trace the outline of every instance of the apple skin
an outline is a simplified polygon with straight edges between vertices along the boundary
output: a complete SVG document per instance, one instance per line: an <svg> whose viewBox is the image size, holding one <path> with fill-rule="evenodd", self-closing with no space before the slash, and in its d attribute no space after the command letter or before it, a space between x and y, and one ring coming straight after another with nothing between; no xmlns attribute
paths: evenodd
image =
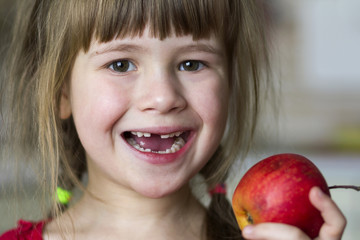
<svg viewBox="0 0 360 240"><path fill-rule="evenodd" d="M247 171L235 189L232 200L232 207L241 231L247 225L267 222L271 222L289 224L298 227L312 239L318 236L320 229L324 222L320 213L311 203L309 199L309 192L312 187L317 186L326 194L331 196L325 179L317 167L308 159L303 156L296 154L287 153L271 156L259 162Z"/></svg>

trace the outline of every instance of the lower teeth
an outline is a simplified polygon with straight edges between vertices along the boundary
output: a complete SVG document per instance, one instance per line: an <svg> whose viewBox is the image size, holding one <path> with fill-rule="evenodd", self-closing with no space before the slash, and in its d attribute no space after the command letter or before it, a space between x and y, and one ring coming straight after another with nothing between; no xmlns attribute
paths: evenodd
<svg viewBox="0 0 360 240"><path fill-rule="evenodd" d="M165 154L174 153L178 151L185 145L185 141L180 137L177 137L174 142L170 149L167 149L163 151L154 151L150 149L145 149L140 146L133 138L128 138L126 139L128 143L136 149L142 152L150 152L160 154Z"/></svg>

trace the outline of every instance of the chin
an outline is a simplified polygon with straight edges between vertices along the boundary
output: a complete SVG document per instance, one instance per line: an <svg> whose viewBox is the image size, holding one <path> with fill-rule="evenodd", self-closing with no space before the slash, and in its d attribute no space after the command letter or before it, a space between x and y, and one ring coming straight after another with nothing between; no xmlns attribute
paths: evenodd
<svg viewBox="0 0 360 240"><path fill-rule="evenodd" d="M137 192L139 194L145 197L153 199L158 199L170 196L180 191L184 185L185 184L176 184L175 181L169 182L164 181L160 184L158 180L153 182L147 182L144 184L140 186L134 186L133 190Z"/></svg>
<svg viewBox="0 0 360 240"><path fill-rule="evenodd" d="M168 196L171 195L179 189L173 190L166 190L158 188L154 188L152 189L142 189L136 190L136 192L147 198L154 199L160 199Z"/></svg>

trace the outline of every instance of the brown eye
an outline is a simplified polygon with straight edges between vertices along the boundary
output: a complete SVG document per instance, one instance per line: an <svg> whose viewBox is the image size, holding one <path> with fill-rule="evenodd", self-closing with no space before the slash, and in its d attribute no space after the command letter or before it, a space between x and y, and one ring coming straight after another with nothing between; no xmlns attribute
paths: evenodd
<svg viewBox="0 0 360 240"><path fill-rule="evenodd" d="M197 71L203 68L204 66L204 64L199 61L195 60L187 60L189 61L185 61L180 64L179 69L181 71Z"/></svg>
<svg viewBox="0 0 360 240"><path fill-rule="evenodd" d="M116 72L124 73L125 72L136 70L136 66L131 62L128 60L119 60L114 62L109 65L109 68Z"/></svg>

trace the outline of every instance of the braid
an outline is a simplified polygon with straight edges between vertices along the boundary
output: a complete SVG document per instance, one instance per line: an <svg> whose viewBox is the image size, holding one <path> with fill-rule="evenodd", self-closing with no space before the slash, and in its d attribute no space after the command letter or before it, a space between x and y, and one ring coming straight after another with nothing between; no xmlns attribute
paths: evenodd
<svg viewBox="0 0 360 240"><path fill-rule="evenodd" d="M206 235L208 240L243 239L230 203L225 193L223 192L215 192L211 195L211 199L206 216L205 222L206 230ZM207 181L209 189L213 189L216 184L219 183L224 183L227 178L229 169L225 168L222 175L215 178L215 179L210 177L215 175L215 172L219 172L218 166L223 163L224 155L223 149L220 145L217 150L206 166L202 169L201 173Z"/></svg>
<svg viewBox="0 0 360 240"><path fill-rule="evenodd" d="M234 214L230 203L227 199L225 194L213 194L207 213L206 220L206 227L207 239L212 240L232 239L233 240L238 239L242 239L241 232L237 224L236 219Z"/></svg>

